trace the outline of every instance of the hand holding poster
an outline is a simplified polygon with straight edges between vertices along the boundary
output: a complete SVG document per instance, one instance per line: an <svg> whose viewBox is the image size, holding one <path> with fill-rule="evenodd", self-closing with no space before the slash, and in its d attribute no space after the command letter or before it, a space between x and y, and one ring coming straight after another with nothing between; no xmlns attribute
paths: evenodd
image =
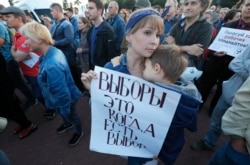
<svg viewBox="0 0 250 165"><path fill-rule="evenodd" d="M90 149L94 151L118 155L141 157L146 157L151 158L157 156L161 148L176 110L178 104L181 96L179 93L158 86L136 77L118 72L103 68L95 67L95 71L97 74L97 79L93 79L91 83L91 112L92 110Z"/></svg>
<svg viewBox="0 0 250 165"><path fill-rule="evenodd" d="M30 59L29 59L22 61L24 64L31 68L33 68L35 64L39 61L40 56L33 52L30 52L29 55Z"/></svg>
<svg viewBox="0 0 250 165"><path fill-rule="evenodd" d="M208 49L216 51L223 51L227 52L228 55L235 57L245 50L249 45L250 41L250 31L246 30L244 30L229 28L222 27L212 44L210 45Z"/></svg>

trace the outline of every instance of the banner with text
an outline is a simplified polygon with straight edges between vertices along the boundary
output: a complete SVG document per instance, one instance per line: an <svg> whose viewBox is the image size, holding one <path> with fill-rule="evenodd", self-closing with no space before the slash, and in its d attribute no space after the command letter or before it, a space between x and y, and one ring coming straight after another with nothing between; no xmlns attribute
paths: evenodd
<svg viewBox="0 0 250 165"><path fill-rule="evenodd" d="M237 56L245 50L250 44L250 31L246 30L235 29L231 28L222 27L212 44L210 45L208 49L216 51L223 51L227 52L228 55L235 57Z"/></svg>
<svg viewBox="0 0 250 165"><path fill-rule="evenodd" d="M163 88L139 78L129 75L99 67L94 67L98 78L92 80L91 85L91 127L90 150L105 153L128 156L145 157L150 158L157 156L162 146L167 133L174 115L181 96L179 93Z"/></svg>

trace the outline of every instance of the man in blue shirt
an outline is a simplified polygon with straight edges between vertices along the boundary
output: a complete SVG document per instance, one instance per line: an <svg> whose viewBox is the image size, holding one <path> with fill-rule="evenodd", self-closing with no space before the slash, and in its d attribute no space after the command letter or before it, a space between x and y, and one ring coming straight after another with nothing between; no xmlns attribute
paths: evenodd
<svg viewBox="0 0 250 165"><path fill-rule="evenodd" d="M67 59L68 63L70 67L71 73L74 79L74 81L79 89L79 90L83 91L84 89L79 77L81 75L80 74L77 69L76 60L76 54L74 46L74 29L72 24L67 20L64 17L62 6L58 3L52 3L50 7L52 17L55 19L55 23L51 26L50 31L54 42L54 46L61 50L63 52Z"/></svg>
<svg viewBox="0 0 250 165"><path fill-rule="evenodd" d="M102 1L98 0L89 0L88 7L89 18L92 22L93 24L92 28L88 31L87 35L87 39L90 47L90 69L93 69L95 65L104 67L103 66L114 57L116 56L115 49L116 51L115 40L115 36L114 32L112 28L108 23L103 20L102 15L104 8Z"/></svg>

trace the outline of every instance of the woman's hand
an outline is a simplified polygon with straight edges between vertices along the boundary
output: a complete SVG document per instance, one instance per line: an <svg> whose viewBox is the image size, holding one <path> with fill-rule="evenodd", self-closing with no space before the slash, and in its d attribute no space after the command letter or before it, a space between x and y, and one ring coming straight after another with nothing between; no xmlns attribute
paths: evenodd
<svg viewBox="0 0 250 165"><path fill-rule="evenodd" d="M113 67L120 65L120 64L123 54L119 55L121 56L117 56L111 59L111 64L112 62Z"/></svg>
<svg viewBox="0 0 250 165"><path fill-rule="evenodd" d="M77 48L76 51L76 53L82 53L83 52L82 48Z"/></svg>
<svg viewBox="0 0 250 165"><path fill-rule="evenodd" d="M91 82L93 78L97 78L97 74L92 70L91 70L86 73L82 73L81 76L81 80L86 89L90 90L90 88Z"/></svg>
<svg viewBox="0 0 250 165"><path fill-rule="evenodd" d="M225 56L226 54L226 52L224 51L217 51L219 52L215 52L214 55L217 56L222 57L220 56Z"/></svg>

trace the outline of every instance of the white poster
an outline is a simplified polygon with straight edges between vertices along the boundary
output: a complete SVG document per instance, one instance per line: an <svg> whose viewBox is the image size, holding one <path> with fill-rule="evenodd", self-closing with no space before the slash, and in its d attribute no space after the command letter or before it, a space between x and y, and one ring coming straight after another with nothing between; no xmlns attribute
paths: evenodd
<svg viewBox="0 0 250 165"><path fill-rule="evenodd" d="M235 29L222 27L222 28L217 35L215 39L211 45L209 47L210 50L219 51L223 51L227 52L228 55L235 57L237 56L247 48L250 44L250 31L246 30Z"/></svg>
<svg viewBox="0 0 250 165"><path fill-rule="evenodd" d="M31 68L33 68L35 64L39 61L40 56L33 52L29 52L29 57L31 58L23 61L22 61L24 64Z"/></svg>
<svg viewBox="0 0 250 165"><path fill-rule="evenodd" d="M151 158L157 156L162 146L167 133L174 115L181 96L179 93L163 88L139 78L129 75L99 67L95 67L95 71L97 74L97 79L93 79L91 85L91 129L90 150L117 155L143 157Z"/></svg>

